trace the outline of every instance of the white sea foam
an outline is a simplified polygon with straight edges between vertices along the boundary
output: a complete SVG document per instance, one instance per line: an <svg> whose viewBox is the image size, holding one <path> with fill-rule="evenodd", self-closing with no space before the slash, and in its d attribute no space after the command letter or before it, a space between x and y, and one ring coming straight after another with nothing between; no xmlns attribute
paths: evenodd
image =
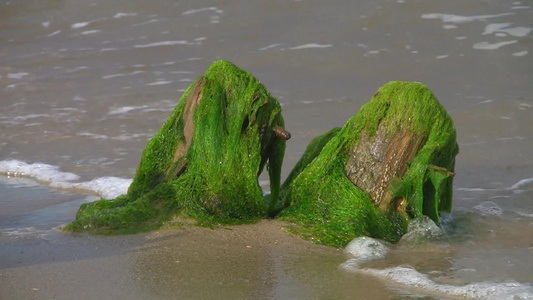
<svg viewBox="0 0 533 300"><path fill-rule="evenodd" d="M289 48L289 50L297 50L315 48L326 48L333 47L333 45L331 44L325 44L307 43L309 44L305 44Z"/></svg>
<svg viewBox="0 0 533 300"><path fill-rule="evenodd" d="M114 74L103 76L102 75L102 79L109 79L117 77L121 77L126 76L140 74L145 73L145 71L143 71L137 70L139 71L134 71L127 73L122 73Z"/></svg>
<svg viewBox="0 0 533 300"><path fill-rule="evenodd" d="M8 176L19 177L30 177L42 182L65 181L71 181L78 180L79 176L73 173L65 172L60 172L59 167L41 163L33 163L29 164L22 161L16 160L5 160L0 162L0 173Z"/></svg>
<svg viewBox="0 0 533 300"><path fill-rule="evenodd" d="M161 80L159 81L153 82L145 84L147 86L153 86L164 85L172 83L172 81Z"/></svg>
<svg viewBox="0 0 533 300"><path fill-rule="evenodd" d="M410 290L418 294L422 293L427 295L443 297L461 297L481 299L533 299L533 287L529 284L514 282L497 283L491 282L478 282L460 286L460 285L441 284L430 279L428 275L419 272L410 266L400 266L383 269L361 267L361 263L383 258L387 255L389 248L387 244L378 240L367 237L355 238L348 245L345 250L356 257L348 260L339 267L347 271L376 277L381 279L388 283ZM419 224L428 224L427 220L421 220ZM417 231L418 229L411 229L410 231Z"/></svg>
<svg viewBox="0 0 533 300"><path fill-rule="evenodd" d="M55 36L56 35L62 32L60 31L62 30L58 30L56 31L55 31L47 35L49 37Z"/></svg>
<svg viewBox="0 0 533 300"><path fill-rule="evenodd" d="M180 40L176 41L165 41L152 43L135 45L132 47L137 48L144 48L153 47L166 46L185 45L189 45L193 44L185 40Z"/></svg>
<svg viewBox="0 0 533 300"><path fill-rule="evenodd" d="M132 25L136 27L137 26L141 26L157 22L160 20L157 19L151 19L151 20L144 22Z"/></svg>
<svg viewBox="0 0 533 300"><path fill-rule="evenodd" d="M147 105L143 105L141 106L132 106L116 107L110 108L108 113L109 115L122 114L127 113L133 110L141 109L149 107Z"/></svg>
<svg viewBox="0 0 533 300"><path fill-rule="evenodd" d="M84 35L86 35L95 34L101 32L101 30L86 30L88 31L84 31L80 34Z"/></svg>
<svg viewBox="0 0 533 300"><path fill-rule="evenodd" d="M21 79L25 76L29 75L29 73L23 72L19 72L17 73L8 73L8 78L11 79Z"/></svg>
<svg viewBox="0 0 533 300"><path fill-rule="evenodd" d="M216 7L203 7L205 8L194 9L188 10L182 13L182 15L187 15L199 13L208 11L213 12L218 14L222 14L223 12L223 10L219 9Z"/></svg>
<svg viewBox="0 0 533 300"><path fill-rule="evenodd" d="M0 162L0 173L9 177L28 177L47 184L51 187L72 190L87 191L98 195L105 199L111 199L126 193L128 188L133 179L127 179L115 177L102 177L94 179L90 181L82 182L72 182L80 179L79 176L73 173L61 171L59 167L42 163L28 163L18 160L5 160Z"/></svg>
<svg viewBox="0 0 533 300"><path fill-rule="evenodd" d="M89 22L80 22L78 23L73 24L72 23L71 28L76 29L82 28L85 27L91 23Z"/></svg>
<svg viewBox="0 0 533 300"><path fill-rule="evenodd" d="M118 12L120 13L117 13L112 17L116 19L119 18L133 16L137 16L137 13L126 13Z"/></svg>
<svg viewBox="0 0 533 300"><path fill-rule="evenodd" d="M520 189L525 186L532 184L533 184L533 178L525 178L527 179L523 179L516 183L512 186L509 188L512 190L516 190ZM532 187L533 189L533 186Z"/></svg>
<svg viewBox="0 0 533 300"><path fill-rule="evenodd" d="M438 283L432 280L425 274L423 274L408 266L400 266L381 270L369 268L355 270L359 273L370 275L384 279L388 282L392 282L412 289L418 292L426 293L430 295L454 297L462 297L480 299L533 299L533 287L529 284L514 282L497 283L491 282L477 282L461 286Z"/></svg>
<svg viewBox="0 0 533 300"><path fill-rule="evenodd" d="M519 57L524 56L528 54L528 51L524 50L525 51L519 51L512 54L514 56L515 56Z"/></svg>
<svg viewBox="0 0 533 300"><path fill-rule="evenodd" d="M14 119L16 121L20 121L24 122L30 119L33 119L45 117L51 117L51 115L45 114L31 114L27 115L15 116Z"/></svg>
<svg viewBox="0 0 533 300"><path fill-rule="evenodd" d="M516 40L512 40L510 41L505 41L497 43L481 42L476 43L473 45L473 49L484 50L495 50L507 45L513 44L519 42Z"/></svg>
<svg viewBox="0 0 533 300"><path fill-rule="evenodd" d="M442 28L447 29L453 29L457 28L457 26L452 24L447 24L442 26L444 27Z"/></svg>
<svg viewBox="0 0 533 300"><path fill-rule="evenodd" d="M483 35L499 33L503 33L516 37L524 37L528 35L533 29L533 28L520 26L516 27L508 28L513 23L494 23L492 24L488 24L485 28L485 32L484 30Z"/></svg>
<svg viewBox="0 0 533 300"><path fill-rule="evenodd" d="M132 181L131 179L127 179L107 176L94 179L90 181L78 183L62 182L56 182L51 184L52 187L59 188L69 189L82 190L95 193L99 195L105 199L112 199L126 193Z"/></svg>
<svg viewBox="0 0 533 300"><path fill-rule="evenodd" d="M457 23L455 24L477 21L484 21L487 19L494 18L511 15L514 15L514 13L505 13L490 15L465 16L449 14L435 13L431 13L429 14L423 14L421 17L424 19L439 19L443 22L448 23Z"/></svg>
<svg viewBox="0 0 533 300"><path fill-rule="evenodd" d="M88 138L99 139L105 140L109 139L109 136L105 135L97 134L89 132L81 132L77 133L77 136L90 137Z"/></svg>
<svg viewBox="0 0 533 300"><path fill-rule="evenodd" d="M277 43L273 44L263 47L257 50L262 51L266 50L277 47L281 45L280 43Z"/></svg>

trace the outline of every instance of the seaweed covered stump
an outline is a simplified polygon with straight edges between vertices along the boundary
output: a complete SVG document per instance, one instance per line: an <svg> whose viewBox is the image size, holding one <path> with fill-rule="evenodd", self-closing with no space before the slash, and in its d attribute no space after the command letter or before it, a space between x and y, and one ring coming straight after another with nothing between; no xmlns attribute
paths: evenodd
<svg viewBox="0 0 533 300"><path fill-rule="evenodd" d="M418 82L390 82L379 89L373 98L341 128L337 128L313 140L282 186L282 196L288 208L281 212L280 219L295 223L294 231L318 243L342 247L356 236L370 236L396 242L405 232L410 219L426 215L439 224L441 211L449 212L451 208L454 167L458 148L453 121L428 88Z"/></svg>
<svg viewBox="0 0 533 300"><path fill-rule="evenodd" d="M279 102L270 95L263 85L249 73L226 61L221 60L213 63L208 70L187 89L173 112L145 148L134 179L126 194L112 200L103 200L81 205L74 222L67 225L66 230L80 231L87 230L99 233L125 233L143 231L156 228L176 214L194 218L205 224L250 222L274 213L279 194L281 165L285 149L285 140L291 135L283 129L284 123ZM265 200L257 179L266 165L270 174L271 202Z"/></svg>

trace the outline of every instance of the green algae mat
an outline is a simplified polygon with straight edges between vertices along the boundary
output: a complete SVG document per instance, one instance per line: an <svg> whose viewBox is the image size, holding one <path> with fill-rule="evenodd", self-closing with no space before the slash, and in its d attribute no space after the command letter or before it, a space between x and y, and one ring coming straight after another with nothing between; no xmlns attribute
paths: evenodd
<svg viewBox="0 0 533 300"><path fill-rule="evenodd" d="M451 208L454 165L458 150L453 122L428 88L417 82L391 82L380 88L374 97L341 128L336 128L313 140L281 187L280 175L286 140L291 136L285 129L279 102L269 94L265 87L249 73L226 61L221 60L216 62L186 90L173 112L145 148L134 179L126 194L111 200L102 200L82 205L74 221L66 226L65 230L110 234L131 233L155 229L176 216L195 220L201 225L246 223L269 217L290 222L292 231L317 243L342 247L355 237L364 235L395 242L404 234L411 219L426 215L439 224L441 212L449 212ZM265 168L269 174L271 194L264 196L257 178Z"/></svg>

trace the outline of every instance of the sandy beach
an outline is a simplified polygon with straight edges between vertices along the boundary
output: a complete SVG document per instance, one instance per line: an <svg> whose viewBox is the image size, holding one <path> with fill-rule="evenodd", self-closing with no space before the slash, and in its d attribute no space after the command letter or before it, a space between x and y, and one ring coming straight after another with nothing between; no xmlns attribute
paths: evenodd
<svg viewBox="0 0 533 300"><path fill-rule="evenodd" d="M252 225L227 226L214 229L190 227L162 230L149 233L125 236L99 236L65 233L56 229L25 235L2 237L2 259L0 263L0 299L6 299L296 299L345 299L362 298L385 299L393 297L380 281L347 273L339 269L339 265L349 257L344 251L330 247L320 246L301 239L287 232L283 222L264 220Z"/></svg>

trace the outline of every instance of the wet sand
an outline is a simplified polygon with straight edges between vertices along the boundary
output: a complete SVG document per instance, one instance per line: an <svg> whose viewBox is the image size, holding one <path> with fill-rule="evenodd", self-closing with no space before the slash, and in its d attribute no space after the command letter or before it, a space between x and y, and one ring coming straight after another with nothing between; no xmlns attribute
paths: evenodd
<svg viewBox="0 0 533 300"><path fill-rule="evenodd" d="M99 236L65 233L56 229L23 235L1 237L0 284L0 299L355 299L390 299L394 296L381 282L372 278L366 278L340 270L339 265L349 257L342 250L318 245L301 239L287 232L283 222L263 220L256 224L223 227L215 229L188 227L127 236Z"/></svg>

